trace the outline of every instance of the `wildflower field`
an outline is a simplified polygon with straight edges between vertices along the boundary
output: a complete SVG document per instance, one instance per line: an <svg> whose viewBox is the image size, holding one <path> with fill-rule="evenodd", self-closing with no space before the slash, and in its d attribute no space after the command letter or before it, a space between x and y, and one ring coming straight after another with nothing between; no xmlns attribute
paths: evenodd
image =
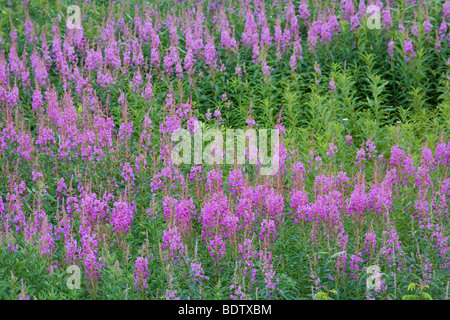
<svg viewBox="0 0 450 320"><path fill-rule="evenodd" d="M245 299L358 299L448 299L450 275L450 179L448 172L450 157L450 1L436 0L211 0L202 2L190 0L110 1L0 0L0 299ZM274 172L261 174L266 162L260 156L252 163L251 136L244 153L245 164L223 160L231 154L204 133L213 132L222 138L229 129L269 134L268 144L259 143L255 149L268 151ZM173 156L180 144L173 134L182 131L192 136L192 148L200 148L203 161L182 149L183 163ZM278 148L273 148L274 137L278 137ZM204 161L209 152L213 161Z"/></svg>

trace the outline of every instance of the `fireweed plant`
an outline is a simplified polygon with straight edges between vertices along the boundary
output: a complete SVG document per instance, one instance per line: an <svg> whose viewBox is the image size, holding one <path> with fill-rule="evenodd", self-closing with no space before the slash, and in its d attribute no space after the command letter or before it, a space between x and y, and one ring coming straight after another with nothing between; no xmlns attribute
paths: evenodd
<svg viewBox="0 0 450 320"><path fill-rule="evenodd" d="M335 1L280 0L168 1L14 1L0 0L0 237L0 299L448 299L450 263L449 241L450 83L450 2L441 0ZM261 164L173 164L171 133L182 128L195 135L201 122L204 129L280 129L279 171L267 177L260 174ZM77 4L81 14L80 29L66 27L67 6ZM67 267L76 265L80 270L80 289L69 289ZM380 29L368 28L369 6L379 7ZM377 286L366 285L372 275L378 278Z"/></svg>

